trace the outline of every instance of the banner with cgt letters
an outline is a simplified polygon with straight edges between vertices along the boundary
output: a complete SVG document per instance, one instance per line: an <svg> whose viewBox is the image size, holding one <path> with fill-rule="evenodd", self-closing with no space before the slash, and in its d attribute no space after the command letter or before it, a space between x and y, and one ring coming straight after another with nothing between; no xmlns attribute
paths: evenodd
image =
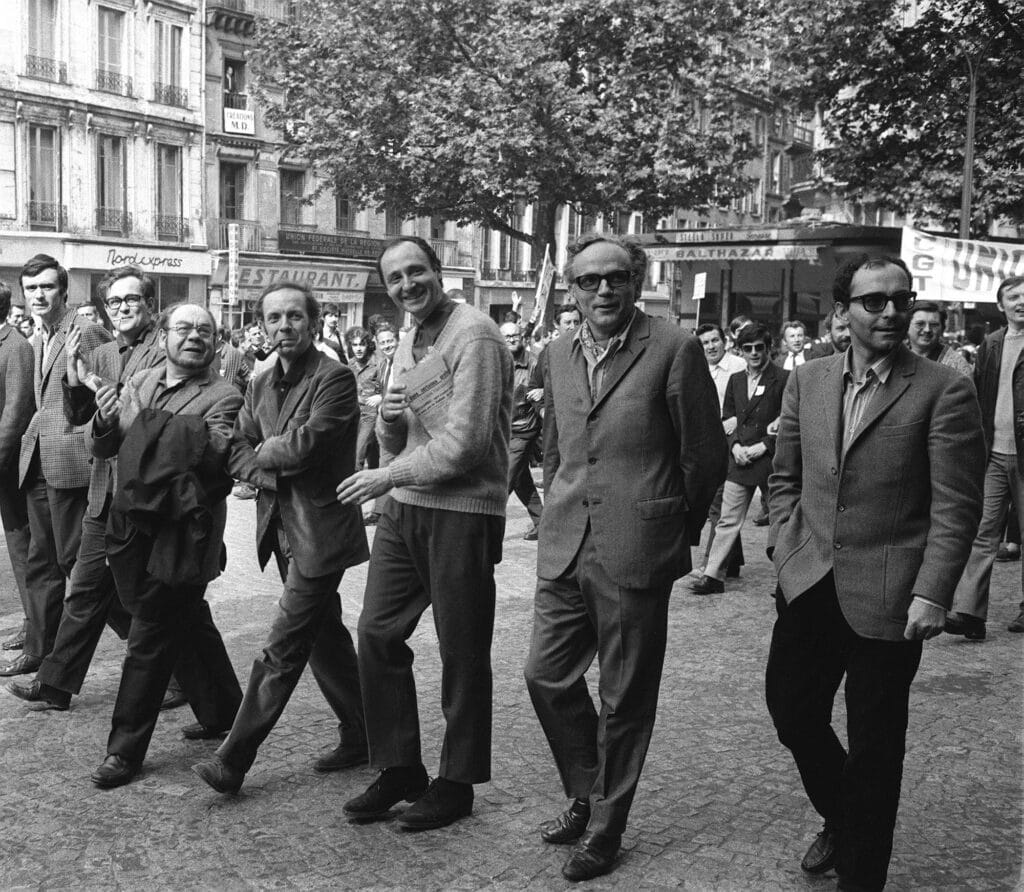
<svg viewBox="0 0 1024 892"><path fill-rule="evenodd" d="M1001 281L1010 275L1024 275L1024 243L999 243L931 235L905 226L902 232L901 256L911 272L918 301L934 301L995 302L997 289Z"/></svg>

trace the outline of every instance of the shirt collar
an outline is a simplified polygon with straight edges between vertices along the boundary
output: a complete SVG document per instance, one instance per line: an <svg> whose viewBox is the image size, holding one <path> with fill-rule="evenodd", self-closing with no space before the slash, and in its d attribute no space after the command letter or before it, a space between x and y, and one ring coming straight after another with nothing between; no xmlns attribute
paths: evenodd
<svg viewBox="0 0 1024 892"><path fill-rule="evenodd" d="M305 374L312 356L317 352L315 344L311 343L306 351L292 362L287 372L285 372L279 357L275 363L272 382L275 386L284 383L291 387L295 386Z"/></svg>
<svg viewBox="0 0 1024 892"><path fill-rule="evenodd" d="M612 336L604 349L599 346L589 325L589 321L585 320L578 328L573 338L573 348L579 347L587 350L597 359L604 355L620 348L624 343L633 325L637 315L635 306L633 312L627 323L621 328L619 332Z"/></svg>
<svg viewBox="0 0 1024 892"><path fill-rule="evenodd" d="M865 374L865 380L871 373L882 384L886 383L895 361L895 350L888 353L870 366ZM847 349L844 357L843 374L844 380L855 380L852 368L852 346Z"/></svg>

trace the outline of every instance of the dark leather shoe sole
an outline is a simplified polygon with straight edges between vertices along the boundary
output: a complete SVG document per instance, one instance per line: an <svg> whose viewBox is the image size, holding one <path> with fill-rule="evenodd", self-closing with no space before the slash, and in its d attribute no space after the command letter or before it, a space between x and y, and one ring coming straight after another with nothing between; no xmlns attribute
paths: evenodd
<svg viewBox="0 0 1024 892"><path fill-rule="evenodd" d="M838 854L834 836L830 834L819 834L810 846L800 864L801 870L808 874L815 875L822 874L832 869L836 864Z"/></svg>
<svg viewBox="0 0 1024 892"><path fill-rule="evenodd" d="M450 808L427 815L420 816L412 809L400 815L396 820L403 829L412 831L438 829L453 823L472 814L472 801L465 803L453 804Z"/></svg>
<svg viewBox="0 0 1024 892"><path fill-rule="evenodd" d="M318 758L313 765L314 770L319 773L328 773L369 764L368 751L364 749L360 751L348 751L340 752L336 750Z"/></svg>
<svg viewBox="0 0 1024 892"><path fill-rule="evenodd" d="M182 729L182 739L194 741L222 739L227 736L229 729L213 729L197 723L186 726Z"/></svg>
<svg viewBox="0 0 1024 892"><path fill-rule="evenodd" d="M211 761L198 763L191 767L192 772L218 793L225 794L238 794L245 777L244 773L236 772L219 762L212 760Z"/></svg>
<svg viewBox="0 0 1024 892"><path fill-rule="evenodd" d="M377 780L365 793L350 800L343 805L343 811L347 816L360 820L375 819L387 814L397 804L403 800L410 803L414 802L427 790L428 782L425 775L422 782L409 783L389 790L379 789Z"/></svg>
<svg viewBox="0 0 1024 892"><path fill-rule="evenodd" d="M25 642L25 636L16 636L6 640L0 644L0 650L5 651L19 651L23 649Z"/></svg>
<svg viewBox="0 0 1024 892"><path fill-rule="evenodd" d="M23 684L13 680L5 689L10 694L26 703L35 711L68 711L70 703L70 694L60 698L45 695L36 681L28 684Z"/></svg>
<svg viewBox="0 0 1024 892"><path fill-rule="evenodd" d="M690 589L694 594L703 595L724 593L725 589L724 583L718 580L708 577L703 577L690 585Z"/></svg>
<svg viewBox="0 0 1024 892"><path fill-rule="evenodd" d="M92 773L91 779L95 786L102 789L111 789L125 785L132 781L138 774L141 766L131 763L125 763L123 767L116 769L108 768L102 765Z"/></svg>
<svg viewBox="0 0 1024 892"><path fill-rule="evenodd" d="M541 825L540 830L541 837L544 842L555 845L562 845L576 842L586 831L591 812L588 806L585 811L579 810L575 802L570 808L561 813L558 817Z"/></svg>
<svg viewBox="0 0 1024 892"><path fill-rule="evenodd" d="M607 874L613 869L618 853L618 849L611 853L602 852L586 844L578 843L562 869L563 876L571 882L579 882L589 880Z"/></svg>
<svg viewBox="0 0 1024 892"><path fill-rule="evenodd" d="M188 701L186 696L181 692L169 692L161 702L160 709L162 711L175 709L187 705Z"/></svg>
<svg viewBox="0 0 1024 892"><path fill-rule="evenodd" d="M33 674L38 670L42 663L41 659L29 657L23 654L7 664L0 666L0 677L9 677L28 674Z"/></svg>

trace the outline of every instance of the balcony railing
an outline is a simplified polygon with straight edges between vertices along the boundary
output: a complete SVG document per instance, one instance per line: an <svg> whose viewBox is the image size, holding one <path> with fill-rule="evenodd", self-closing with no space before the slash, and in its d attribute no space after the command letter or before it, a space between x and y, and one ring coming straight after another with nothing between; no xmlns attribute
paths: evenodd
<svg viewBox="0 0 1024 892"><path fill-rule="evenodd" d="M25 55L25 72L26 76L63 84L68 83L67 72L67 66L65 62L60 62L51 58L32 55Z"/></svg>
<svg viewBox="0 0 1024 892"><path fill-rule="evenodd" d="M101 69L96 69L96 89L129 97L133 97L133 83L131 77L120 73Z"/></svg>
<svg viewBox="0 0 1024 892"><path fill-rule="evenodd" d="M228 246L228 226L236 223L239 227L239 251L257 252L262 250L262 236L260 222L239 219L221 218L210 218L208 222L208 234L209 246L211 250L226 250Z"/></svg>
<svg viewBox="0 0 1024 892"><path fill-rule="evenodd" d="M801 125L794 125L792 133L792 142L800 144L809 148L813 148L814 140L814 128Z"/></svg>
<svg viewBox="0 0 1024 892"><path fill-rule="evenodd" d="M67 221L67 211L66 206L51 202L29 201L27 208L27 217L30 229L37 230L62 231L66 229Z"/></svg>
<svg viewBox="0 0 1024 892"><path fill-rule="evenodd" d="M122 237L130 236L132 229L132 214L120 208L98 207L96 211L96 228L100 234L111 235L118 235Z"/></svg>
<svg viewBox="0 0 1024 892"><path fill-rule="evenodd" d="M253 16L270 18L283 21L290 19L295 0L209 0L208 8L212 10L218 9L247 14Z"/></svg>
<svg viewBox="0 0 1024 892"><path fill-rule="evenodd" d="M534 270L515 270L504 268L497 268L485 267L481 269L481 278L485 280L490 280L510 282L536 282L536 274Z"/></svg>
<svg viewBox="0 0 1024 892"><path fill-rule="evenodd" d="M166 105L184 108L188 108L188 93L187 89L177 86L156 82L154 84L154 101Z"/></svg>
<svg viewBox="0 0 1024 892"><path fill-rule="evenodd" d="M223 95L224 97L224 107L227 108L244 110L248 108L248 96L246 93L234 92L225 90Z"/></svg>
<svg viewBox="0 0 1024 892"><path fill-rule="evenodd" d="M190 223L188 219L173 215L167 215L157 214L154 219L154 227L157 238L162 241L170 241L182 243L189 241L191 236Z"/></svg>
<svg viewBox="0 0 1024 892"><path fill-rule="evenodd" d="M458 265L458 242L453 240L430 239L429 242L440 260L443 266L454 266Z"/></svg>

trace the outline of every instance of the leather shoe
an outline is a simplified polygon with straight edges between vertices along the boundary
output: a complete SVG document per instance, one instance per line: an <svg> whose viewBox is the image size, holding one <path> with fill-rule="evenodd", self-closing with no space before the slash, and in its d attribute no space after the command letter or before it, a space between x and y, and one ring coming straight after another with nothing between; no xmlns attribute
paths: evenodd
<svg viewBox="0 0 1024 892"><path fill-rule="evenodd" d="M610 836L593 832L586 832L577 843L562 870L563 877L572 882L585 881L605 874L611 871L618 853L621 839L617 836Z"/></svg>
<svg viewBox="0 0 1024 892"><path fill-rule="evenodd" d="M6 688L9 693L22 700L34 704L34 708L38 711L52 710L63 711L68 710L70 702L70 694L35 680L24 682L15 680L9 683Z"/></svg>
<svg viewBox="0 0 1024 892"><path fill-rule="evenodd" d="M1021 611L1015 620L1014 620L1007 626L1007 630L1014 633L1024 633L1024 610Z"/></svg>
<svg viewBox="0 0 1024 892"><path fill-rule="evenodd" d="M560 845L577 841L585 831L591 815L591 807L588 799L582 798L576 798L565 811L553 820L543 823L540 828L542 840L548 843Z"/></svg>
<svg viewBox="0 0 1024 892"><path fill-rule="evenodd" d="M368 763L368 749L365 740L360 740L350 743L343 740L338 746L317 758L313 766L315 771L322 773L327 773L363 765Z"/></svg>
<svg viewBox="0 0 1024 892"><path fill-rule="evenodd" d="M377 818L385 814L396 804L403 799L412 803L421 796L428 786L428 779L425 768L421 765L416 766L403 766L384 769L364 793L346 802L342 810L351 817L359 819Z"/></svg>
<svg viewBox="0 0 1024 892"><path fill-rule="evenodd" d="M753 524L758 527L764 527L770 525L770 520L768 515L761 515L753 519Z"/></svg>
<svg viewBox="0 0 1024 892"><path fill-rule="evenodd" d="M200 778L218 793L227 794L234 794L238 792L245 778L245 773L226 764L219 758L215 758L195 764L191 768L192 772Z"/></svg>
<svg viewBox="0 0 1024 892"><path fill-rule="evenodd" d="M42 663L42 659L35 657L23 653L9 662L0 666L0 676L6 677L29 674L33 674L38 670Z"/></svg>
<svg viewBox="0 0 1024 892"><path fill-rule="evenodd" d="M160 706L161 711L169 710L178 708L187 704L188 700L183 691L176 689L168 688Z"/></svg>
<svg viewBox="0 0 1024 892"><path fill-rule="evenodd" d="M224 738L227 734L229 729L214 729L197 722L183 727L182 730L182 737L187 740L210 740Z"/></svg>
<svg viewBox="0 0 1024 892"><path fill-rule="evenodd" d="M380 516L379 513L371 513L364 516L363 519L364 526L372 526L377 524Z"/></svg>
<svg viewBox="0 0 1024 892"><path fill-rule="evenodd" d="M537 541L539 537L538 527L532 526L523 536L523 541Z"/></svg>
<svg viewBox="0 0 1024 892"><path fill-rule="evenodd" d="M826 872L835 866L837 858L837 835L835 831L827 828L819 832L805 854L800 864L802 871L811 874L820 874Z"/></svg>
<svg viewBox="0 0 1024 892"><path fill-rule="evenodd" d="M0 643L0 650L7 651L11 651L22 650L24 646L26 638L24 625L17 633Z"/></svg>
<svg viewBox="0 0 1024 892"><path fill-rule="evenodd" d="M472 812L474 793L472 784L451 781L444 778L439 777L434 779L423 795L416 799L413 805L398 817L398 823L406 830L420 830L435 829L446 826L461 818L469 816Z"/></svg>
<svg viewBox="0 0 1024 892"><path fill-rule="evenodd" d="M1001 543L998 548L995 560L998 562L1012 562L1021 560L1021 549L1019 545L1008 543Z"/></svg>
<svg viewBox="0 0 1024 892"><path fill-rule="evenodd" d="M91 778L94 784L98 787L106 789L118 787L127 784L135 777L139 770L141 764L131 762L116 754L110 754L98 768L92 773Z"/></svg>
<svg viewBox="0 0 1024 892"><path fill-rule="evenodd" d="M706 595L716 593L724 593L725 587L723 582L713 577L702 575L700 578L690 584L690 590L694 593L700 595Z"/></svg>
<svg viewBox="0 0 1024 892"><path fill-rule="evenodd" d="M959 612L948 615L945 621L944 630L947 634L962 635L969 640L981 641L986 638L986 622L972 615Z"/></svg>

